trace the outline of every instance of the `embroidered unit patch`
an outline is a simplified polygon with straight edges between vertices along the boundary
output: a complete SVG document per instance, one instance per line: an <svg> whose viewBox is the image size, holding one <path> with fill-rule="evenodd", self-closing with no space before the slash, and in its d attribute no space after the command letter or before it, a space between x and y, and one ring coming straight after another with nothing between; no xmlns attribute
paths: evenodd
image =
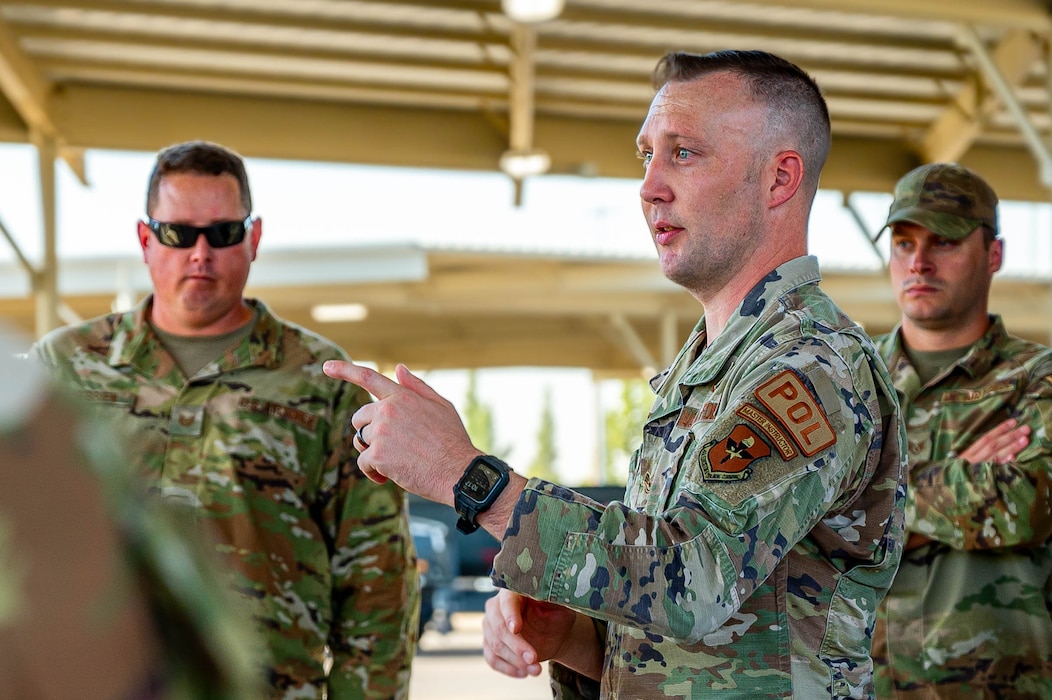
<svg viewBox="0 0 1052 700"><path fill-rule="evenodd" d="M707 444L703 449L701 464L704 479L711 481L745 481L752 475L752 466L755 461L767 457L771 454L771 448L753 428L745 424L740 424L735 426L727 436L720 440Z"/></svg>

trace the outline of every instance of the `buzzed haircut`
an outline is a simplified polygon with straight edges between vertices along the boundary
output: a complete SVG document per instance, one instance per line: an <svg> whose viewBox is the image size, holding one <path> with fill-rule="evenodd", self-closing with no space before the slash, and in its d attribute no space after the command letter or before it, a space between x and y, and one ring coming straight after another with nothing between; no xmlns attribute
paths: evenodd
<svg viewBox="0 0 1052 700"><path fill-rule="evenodd" d="M146 203L146 213L150 217L157 202L160 181L167 175L179 173L188 173L217 176L230 173L237 180L241 203L244 207L246 217L252 213L252 199L247 174L242 157L234 151L218 144L205 141L190 141L169 146L158 153L156 162L149 179Z"/></svg>
<svg viewBox="0 0 1052 700"><path fill-rule="evenodd" d="M741 76L749 87L751 98L768 107L771 118L785 130L795 134L805 166L805 181L812 193L817 190L819 176L828 156L831 140L829 111L824 98L815 80L798 66L774 54L756 50L723 50L705 54L697 54L685 52L670 52L660 59L653 73L653 83L656 90L671 82L687 82L716 72L728 72Z"/></svg>

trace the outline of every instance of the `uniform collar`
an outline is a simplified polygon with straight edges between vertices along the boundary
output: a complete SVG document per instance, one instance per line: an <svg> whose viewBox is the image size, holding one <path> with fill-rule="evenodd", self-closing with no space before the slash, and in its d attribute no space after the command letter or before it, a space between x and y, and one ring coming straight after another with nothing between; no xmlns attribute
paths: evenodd
<svg viewBox="0 0 1052 700"><path fill-rule="evenodd" d="M779 298L805 285L818 283L821 279L817 258L813 256L801 256L784 263L770 272L754 286L732 313L721 334L706 346L706 323L704 315L674 362L668 369L650 381L655 392L672 378L685 385L708 384L722 372L744 342L756 340L754 329L767 327L761 321L777 312Z"/></svg>
<svg viewBox="0 0 1052 700"><path fill-rule="evenodd" d="M147 320L153 303L152 293L121 318L115 331L110 351L109 363L113 366L134 366L149 374L168 373L160 368L174 369L174 360L163 346ZM281 341L281 325L262 301L246 298L246 302L259 317L249 336L219 359L218 365L221 370L227 370L250 366L273 368L282 364L284 352Z"/></svg>
<svg viewBox="0 0 1052 700"><path fill-rule="evenodd" d="M940 383L946 376L958 370L965 372L970 378L976 379L986 375L1001 358L1001 350L1009 336L1000 315L991 314L989 328L952 367L931 381L929 385ZM913 367L903 349L901 323L892 333L893 345L888 364L894 376L902 376L908 372L913 376L914 392L907 391L907 395L914 395L922 389Z"/></svg>

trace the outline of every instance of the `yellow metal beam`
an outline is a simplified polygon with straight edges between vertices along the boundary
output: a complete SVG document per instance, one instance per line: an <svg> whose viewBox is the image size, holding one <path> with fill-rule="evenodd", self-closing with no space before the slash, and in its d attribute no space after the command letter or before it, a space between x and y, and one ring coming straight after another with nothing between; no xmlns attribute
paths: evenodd
<svg viewBox="0 0 1052 700"><path fill-rule="evenodd" d="M968 23L999 27L1015 27L1038 31L1048 31L1052 24L1047 4L1044 0L999 0L995 2L987 0L903 0L827 0L764 0L764 5L780 5L803 10L811 9L883 16L891 15L926 20Z"/></svg>
<svg viewBox="0 0 1052 700"><path fill-rule="evenodd" d="M918 150L921 159L926 162L957 161L967 152L983 129L986 118L1002 104L997 94L989 91L981 71L977 71L955 96L942 115L934 122L921 139ZM1012 30L1006 34L990 53L991 59L1008 82L1014 86L1020 85L1042 54L1042 42L1027 30Z"/></svg>
<svg viewBox="0 0 1052 700"><path fill-rule="evenodd" d="M51 95L54 87L39 74L31 59L22 51L17 37L0 15L0 91L26 125L26 138L36 141L43 139L52 143L47 151L63 158L83 184L88 185L84 172L82 152L62 148L62 135L51 108ZM4 135L4 115L0 112L0 136Z"/></svg>
<svg viewBox="0 0 1052 700"><path fill-rule="evenodd" d="M29 128L43 135L54 138L58 133L48 105L51 87L37 72L32 62L20 48L18 37L13 33L7 22L0 18L0 89Z"/></svg>

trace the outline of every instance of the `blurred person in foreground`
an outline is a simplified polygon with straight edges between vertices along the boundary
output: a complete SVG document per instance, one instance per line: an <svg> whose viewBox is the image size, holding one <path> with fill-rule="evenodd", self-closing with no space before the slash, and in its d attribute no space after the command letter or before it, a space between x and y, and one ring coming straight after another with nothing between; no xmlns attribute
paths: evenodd
<svg viewBox="0 0 1052 700"><path fill-rule="evenodd" d="M890 278L902 314L900 327L876 340L901 398L907 428L909 468L906 529L908 538L899 571L879 615L874 654L878 664L878 694L884 698L1052 698L1052 442L1052 350L1009 335L1000 317L987 312L992 277L1002 266L1005 242L999 237L996 193L982 177L958 164L940 163L915 168L898 182L886 224L891 233Z"/></svg>
<svg viewBox="0 0 1052 700"><path fill-rule="evenodd" d="M795 65L763 51L723 51L705 55L674 53L661 59L654 78L658 91L636 141L643 160L642 205L664 274L696 297L705 312L673 364L652 381L657 399L645 425L642 446L633 458L624 503L600 504L558 484L523 478L472 445L454 408L401 365L395 381L355 364L326 363L325 372L362 386L378 398L354 414L361 468L381 482L389 479L422 496L456 507L464 530L480 525L503 541L492 574L502 591L488 602L484 620L485 656L491 667L515 677L538 673L549 658L556 697L866 698L873 694L870 634L876 611L897 566L903 523L904 435L893 386L869 338L820 291L817 261L806 254L807 221L830 142L828 111L816 83Z"/></svg>
<svg viewBox="0 0 1052 700"><path fill-rule="evenodd" d="M153 698L169 700L253 700L259 697L258 677L248 650L253 633L250 620L221 586L213 555L198 539L196 529L163 504L145 500L135 482L121 468L125 460L108 435L89 422L74 403L48 383L37 365L13 357L14 348L25 348L18 338L0 329L0 442L0 614L0 698L44 700L127 700Z"/></svg>
<svg viewBox="0 0 1052 700"><path fill-rule="evenodd" d="M149 180L145 220L138 224L138 240L153 283L153 293L130 312L113 314L50 333L35 348L52 373L97 407L105 425L133 452L132 468L164 499L192 507L214 532L234 588L248 601L268 641L268 681L272 698L404 698L417 637L418 587L405 493L394 485L377 488L358 470L349 417L369 399L366 393L322 374L324 361L348 359L343 351L327 340L274 316L262 302L242 295L262 235L262 221L254 215L244 162L236 153L216 144L194 141L161 150ZM334 658L330 675L325 673L326 647Z"/></svg>

